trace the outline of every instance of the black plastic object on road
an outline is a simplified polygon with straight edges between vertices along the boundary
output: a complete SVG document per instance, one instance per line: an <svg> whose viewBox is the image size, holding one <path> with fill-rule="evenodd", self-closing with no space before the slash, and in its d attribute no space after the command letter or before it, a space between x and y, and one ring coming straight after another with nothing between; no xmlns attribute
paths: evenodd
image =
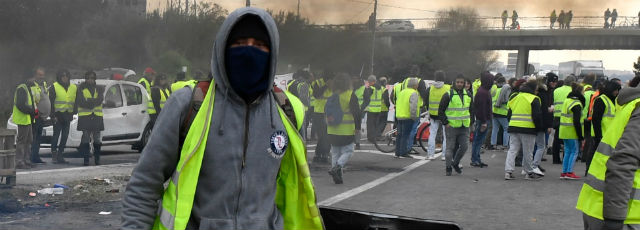
<svg viewBox="0 0 640 230"><path fill-rule="evenodd" d="M429 230L433 229L442 230L459 230L463 228L452 222L422 219L418 218L398 216L394 215L376 213L321 206L320 211L326 230L338 230L342 229L359 230L379 229L392 230Z"/></svg>

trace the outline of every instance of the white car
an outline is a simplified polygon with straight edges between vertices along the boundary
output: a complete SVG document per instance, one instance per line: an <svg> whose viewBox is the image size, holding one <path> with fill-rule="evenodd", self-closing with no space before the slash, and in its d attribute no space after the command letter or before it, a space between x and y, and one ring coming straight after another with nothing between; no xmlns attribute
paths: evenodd
<svg viewBox="0 0 640 230"><path fill-rule="evenodd" d="M378 30L381 31L385 32L402 31L412 31L414 30L414 26L412 22L411 21L403 20L388 20L378 25Z"/></svg>
<svg viewBox="0 0 640 230"><path fill-rule="evenodd" d="M148 101L146 89L134 82L97 79L96 83L99 89L104 92L103 113L104 126L105 130L101 132L101 136L103 145L117 145L128 144L132 145L132 149L142 151L148 140L151 130L149 123L150 118L147 112L147 103ZM71 148L79 148L82 132L77 130L78 116L74 115L70 128L69 135L66 147ZM49 125L43 129L43 136L41 146L46 147L50 147L53 131L53 126ZM12 121L11 116L7 123L7 128L17 130L17 126ZM72 79L71 84L78 84L84 81L84 79Z"/></svg>

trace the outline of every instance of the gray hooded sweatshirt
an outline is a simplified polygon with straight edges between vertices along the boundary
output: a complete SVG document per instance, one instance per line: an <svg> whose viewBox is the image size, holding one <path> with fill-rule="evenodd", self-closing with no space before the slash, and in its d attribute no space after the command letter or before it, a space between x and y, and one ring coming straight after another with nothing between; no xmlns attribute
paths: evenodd
<svg viewBox="0 0 640 230"><path fill-rule="evenodd" d="M187 229L282 229L284 225L282 217L275 203L276 181L281 161L269 153L271 135L278 131L286 131L278 113L277 104L272 94L272 84L275 74L278 51L279 37L275 22L267 12L254 8L243 8L235 11L229 15L221 27L214 43L211 68L216 85L213 115L191 214ZM164 109L157 119L154 129L128 184L123 201L122 222L122 229L150 229L153 225L164 189L163 183L169 180L175 169L179 159L179 134L191 97L190 88L184 88L175 92L167 101ZM270 37L270 63L268 89L251 104L247 104L231 87L225 70L225 50L228 34L237 21L247 14L257 15L264 22Z"/></svg>

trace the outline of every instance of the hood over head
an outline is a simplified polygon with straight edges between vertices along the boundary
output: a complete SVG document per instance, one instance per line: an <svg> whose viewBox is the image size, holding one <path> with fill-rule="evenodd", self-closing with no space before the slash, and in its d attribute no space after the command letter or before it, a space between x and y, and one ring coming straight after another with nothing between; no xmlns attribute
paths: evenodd
<svg viewBox="0 0 640 230"><path fill-rule="evenodd" d="M615 96L613 94L614 91L622 89L621 88L621 87L617 82L611 81L606 81L602 87L601 86L602 92L602 94L605 94L610 99L615 100Z"/></svg>
<svg viewBox="0 0 640 230"><path fill-rule="evenodd" d="M211 71L217 86L223 92L231 97L242 98L246 98L248 94L250 99L248 103L272 90L276 70L277 58L279 51L279 36L275 21L267 12L261 9L250 7L245 7L233 11L226 19L218 31L213 47L211 63ZM245 79L237 79L245 73L242 69L238 69L239 72L230 73L227 68L231 65L236 66L244 66L254 64L243 60L231 64L228 59L230 55L234 55L237 53L230 54L228 48L233 38L243 38L243 36L254 36L258 39L265 39L270 50L267 59L266 69L260 79L255 79L248 84ZM239 83L246 87L235 88ZM255 22L262 22L264 27L261 26ZM266 32L263 37L261 31ZM236 76L231 80L230 76ZM250 55L249 56L254 57L257 55ZM239 28L234 28L239 25Z"/></svg>
<svg viewBox="0 0 640 230"><path fill-rule="evenodd" d="M487 72L484 72L481 76L481 87L487 90L489 90L491 89L493 85L493 81L494 77L491 73Z"/></svg>
<svg viewBox="0 0 640 230"><path fill-rule="evenodd" d="M618 104L623 105L632 101L638 98L640 98L640 87L628 87L621 89L616 100L617 100Z"/></svg>

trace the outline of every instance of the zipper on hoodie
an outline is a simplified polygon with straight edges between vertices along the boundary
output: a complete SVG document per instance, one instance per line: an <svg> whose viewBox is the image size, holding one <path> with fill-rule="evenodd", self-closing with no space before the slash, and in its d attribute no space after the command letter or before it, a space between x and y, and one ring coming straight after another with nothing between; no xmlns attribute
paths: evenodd
<svg viewBox="0 0 640 230"><path fill-rule="evenodd" d="M235 217L234 215L235 221L235 226L237 229L239 207L240 203L240 199L242 194L243 188L243 182L244 168L246 164L246 155L248 147L249 122L250 114L250 104L246 104L245 116L244 129L243 146L242 161L239 182L239 191L236 204Z"/></svg>

